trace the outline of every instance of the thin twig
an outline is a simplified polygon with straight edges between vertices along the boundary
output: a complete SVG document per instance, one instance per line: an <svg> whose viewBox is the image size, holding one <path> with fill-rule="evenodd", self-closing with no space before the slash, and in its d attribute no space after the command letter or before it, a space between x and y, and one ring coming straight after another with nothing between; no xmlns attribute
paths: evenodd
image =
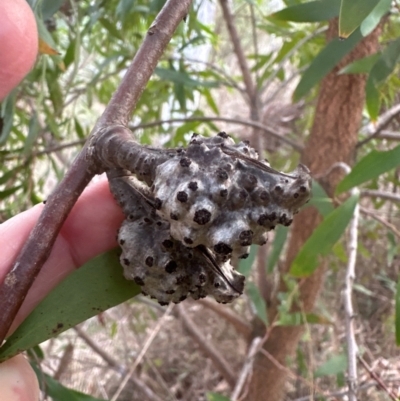
<svg viewBox="0 0 400 401"><path fill-rule="evenodd" d="M390 223L386 220L378 215L374 212L364 208L365 207L360 207L360 212L366 215L371 217L379 222L394 233L398 238L399 240L400 238L400 232L394 225Z"/></svg>
<svg viewBox="0 0 400 401"><path fill-rule="evenodd" d="M166 310L164 314L158 322L156 326L151 333L147 339L140 353L137 357L135 361L127 373L124 378L111 400L112 401L116 401L124 388L131 378L138 365L142 362L145 354L149 348L155 338L164 324L166 319L169 315L174 305L170 304Z"/></svg>
<svg viewBox="0 0 400 401"><path fill-rule="evenodd" d="M49 196L44 210L21 251L0 287L0 303L2 310L0 317L0 344L2 343L29 289L49 255L59 232L64 222L76 201L94 175L100 172L99 168L87 157L86 151L90 141L100 129L113 124L127 124L140 96L157 64L159 59L166 48L177 26L187 14L192 0L168 0L156 18L121 83L96 125L88 141L79 156L75 159L66 175L54 192Z"/></svg>
<svg viewBox="0 0 400 401"><path fill-rule="evenodd" d="M255 356L258 351L259 346L262 341L262 337L255 337L251 343L249 349L248 354L244 363L238 379L231 397L231 401L238 401L244 385L247 379L251 375L253 368L254 360Z"/></svg>
<svg viewBox="0 0 400 401"><path fill-rule="evenodd" d="M200 330L195 324L186 312L185 307L181 304L179 304L176 309L179 316L185 328L191 336L197 343L201 349L204 353L208 357L212 360L216 368L221 374L231 387L234 387L236 380L236 375L223 356L213 345L209 340L204 337Z"/></svg>
<svg viewBox="0 0 400 401"><path fill-rule="evenodd" d="M373 371L362 357L363 356L358 356L358 359L363 366L367 371L372 379L375 380L379 387L388 394L389 397L394 401L398 401L398 397L390 390L379 376Z"/></svg>
<svg viewBox="0 0 400 401"><path fill-rule="evenodd" d="M349 401L357 401L357 361L358 347L356 342L354 326L354 313L352 301L353 290L353 286L355 278L355 271L357 254L358 242L359 207L359 202L355 207L353 216L350 225L349 234L348 253L349 251L345 282L345 288L343 292L345 310L346 336L348 363L348 389ZM353 188L352 195L357 195L359 192L357 188Z"/></svg>
<svg viewBox="0 0 400 401"><path fill-rule="evenodd" d="M386 128L394 118L400 114L400 104L397 104L388 110L379 117L377 123L370 123L363 131L370 134L368 137L361 141L356 145L357 148L362 146L370 141L375 138L378 137L382 130Z"/></svg>
<svg viewBox="0 0 400 401"><path fill-rule="evenodd" d="M74 329L80 338L97 354L107 363L107 365L113 369L121 375L125 375L127 371L127 367L120 364L110 355L106 352L95 342L77 325ZM130 379L134 385L152 401L162 401L145 383L134 376L133 375Z"/></svg>
<svg viewBox="0 0 400 401"><path fill-rule="evenodd" d="M379 190L362 190L361 193L361 197L365 197L380 198L383 200L387 200L395 202L400 202L400 194L393 193L381 191Z"/></svg>
<svg viewBox="0 0 400 401"><path fill-rule="evenodd" d="M173 119L160 120L148 123L137 125L130 124L129 127L132 131L148 128L165 124L186 122L195 121L201 121L205 122L218 121L241 125L247 126L259 129L268 135L273 137L279 141L287 144L291 146L298 151L302 151L303 145L297 143L287 138L283 135L271 128L259 122L255 121L247 120L236 118L230 118L215 116L210 117L196 116L184 118L171 118Z"/></svg>

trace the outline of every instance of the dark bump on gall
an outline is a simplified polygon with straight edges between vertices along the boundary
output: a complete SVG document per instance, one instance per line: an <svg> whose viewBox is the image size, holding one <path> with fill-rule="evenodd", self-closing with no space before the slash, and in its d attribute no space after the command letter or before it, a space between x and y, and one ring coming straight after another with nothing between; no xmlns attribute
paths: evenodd
<svg viewBox="0 0 400 401"><path fill-rule="evenodd" d="M274 189L276 192L282 192L283 190L281 186L277 185L276 185Z"/></svg>
<svg viewBox="0 0 400 401"><path fill-rule="evenodd" d="M216 171L217 177L219 180L224 181L228 179L228 175L227 172L220 168L219 167Z"/></svg>
<svg viewBox="0 0 400 401"><path fill-rule="evenodd" d="M221 284L219 282L215 282L214 285L215 288L219 288Z"/></svg>
<svg viewBox="0 0 400 401"><path fill-rule="evenodd" d="M299 197L299 194L298 193L294 193L293 197L295 198L295 199Z"/></svg>
<svg viewBox="0 0 400 401"><path fill-rule="evenodd" d="M162 224L163 223L159 221L155 224L158 226L161 226Z"/></svg>
<svg viewBox="0 0 400 401"><path fill-rule="evenodd" d="M143 286L145 284L142 278L138 276L135 276L133 280L134 280L134 282L140 286Z"/></svg>
<svg viewBox="0 0 400 401"><path fill-rule="evenodd" d="M220 242L214 246L214 251L218 254L227 255L231 253L232 252L232 248L228 245L222 242Z"/></svg>
<svg viewBox="0 0 400 401"><path fill-rule="evenodd" d="M222 138L226 139L229 138L229 135L225 133L227 132L222 131L217 134L217 135Z"/></svg>
<svg viewBox="0 0 400 401"><path fill-rule="evenodd" d="M178 215L175 213L171 212L170 214L170 218L173 220L178 220Z"/></svg>
<svg viewBox="0 0 400 401"><path fill-rule="evenodd" d="M177 263L174 261L172 260L168 262L165 267L165 271L168 273L174 273L176 271L177 267Z"/></svg>
<svg viewBox="0 0 400 401"><path fill-rule="evenodd" d="M239 236L240 244L242 246L246 246L251 245L252 241L253 233L253 231L249 230L245 230L247 231L242 231Z"/></svg>
<svg viewBox="0 0 400 401"><path fill-rule="evenodd" d="M258 224L262 226L263 226L267 223L268 217L268 215L266 214L261 214L258 219L257 221L257 225Z"/></svg>
<svg viewBox="0 0 400 401"><path fill-rule="evenodd" d="M131 213L128 217L129 220L133 220L134 218L134 217Z"/></svg>
<svg viewBox="0 0 400 401"><path fill-rule="evenodd" d="M171 295L175 293L175 290L169 290L165 291L165 293Z"/></svg>
<svg viewBox="0 0 400 401"><path fill-rule="evenodd" d="M300 186L299 190L301 191L299 192L303 192L303 193L307 191L307 188L304 186Z"/></svg>
<svg viewBox="0 0 400 401"><path fill-rule="evenodd" d="M239 259L247 259L249 255L249 253L244 253L246 254L242 254L240 257L239 255Z"/></svg>
<svg viewBox="0 0 400 401"><path fill-rule="evenodd" d="M160 210L162 205L162 203L161 199L157 198L155 198L154 205L155 209Z"/></svg>
<svg viewBox="0 0 400 401"><path fill-rule="evenodd" d="M179 302L180 302L184 301L187 297L188 296L184 295L179 298Z"/></svg>
<svg viewBox="0 0 400 401"><path fill-rule="evenodd" d="M189 244L193 244L193 240L192 239L188 237L184 237L184 241L185 243L191 245Z"/></svg>
<svg viewBox="0 0 400 401"><path fill-rule="evenodd" d="M188 194L187 193L183 191L179 191L177 194L177 200L183 203L187 202L188 198Z"/></svg>
<svg viewBox="0 0 400 401"><path fill-rule="evenodd" d="M158 301L159 305L164 306L168 305L170 303L162 301Z"/></svg>
<svg viewBox="0 0 400 401"><path fill-rule="evenodd" d="M124 245L125 241L124 239L120 239L119 243L121 246Z"/></svg>
<svg viewBox="0 0 400 401"><path fill-rule="evenodd" d="M173 242L171 240L167 239L163 241L162 244L165 248L172 248L173 246Z"/></svg>
<svg viewBox="0 0 400 401"><path fill-rule="evenodd" d="M194 216L193 220L200 225L202 225L206 224L210 221L211 217L211 213L207 210L205 209L201 209L196 211Z"/></svg>
<svg viewBox="0 0 400 401"><path fill-rule="evenodd" d="M271 213L268 217L269 220L272 221L276 220L277 216L275 212Z"/></svg>
<svg viewBox="0 0 400 401"><path fill-rule="evenodd" d="M192 181L188 184L188 188L193 191L196 191L198 189L198 185L196 181Z"/></svg>
<svg viewBox="0 0 400 401"><path fill-rule="evenodd" d="M125 258L124 257L123 262L127 267L128 265L129 267L130 263L129 259Z"/></svg>
<svg viewBox="0 0 400 401"><path fill-rule="evenodd" d="M206 281L206 275L203 273L202 272L199 276L199 279L200 283L204 284Z"/></svg>
<svg viewBox="0 0 400 401"><path fill-rule="evenodd" d="M220 196L222 197L226 197L228 193L228 190L226 189L222 189L220 192Z"/></svg>
<svg viewBox="0 0 400 401"><path fill-rule="evenodd" d="M145 217L144 220L144 222L149 223L151 223L151 220L149 218Z"/></svg>
<svg viewBox="0 0 400 401"><path fill-rule="evenodd" d="M191 163L191 160L189 158L185 157L183 157L180 161L180 165L183 167L189 167Z"/></svg>
<svg viewBox="0 0 400 401"><path fill-rule="evenodd" d="M145 263L148 267L152 267L154 262L154 261L153 257L149 256L145 259Z"/></svg>

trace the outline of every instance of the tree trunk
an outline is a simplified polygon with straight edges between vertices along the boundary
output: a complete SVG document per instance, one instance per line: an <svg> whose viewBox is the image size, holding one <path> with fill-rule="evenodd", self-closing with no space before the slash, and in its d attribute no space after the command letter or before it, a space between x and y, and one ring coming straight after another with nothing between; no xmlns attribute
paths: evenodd
<svg viewBox="0 0 400 401"><path fill-rule="evenodd" d="M318 98L313 126L307 143L302 156L302 162L310 168L314 177L325 174L334 163L341 162L352 164L364 104L366 75L337 75L338 70L350 62L376 52L378 43L379 28L365 39L322 81ZM283 399L287 375L283 367L289 357L293 356L303 330L302 326L287 327L276 327L272 329L263 347L271 357L269 359L261 351L257 356L247 398L248 401L279 401ZM317 210L313 208L308 208L297 215L293 225L285 266L285 272L289 269L291 263L299 250L321 220ZM305 311L312 310L320 289L324 272L324 262L315 273L300 283L301 302ZM340 177L338 174L329 174L324 181L326 190L331 194ZM327 36L329 40L337 36L337 19L330 22ZM274 317L275 312L271 310L269 316Z"/></svg>

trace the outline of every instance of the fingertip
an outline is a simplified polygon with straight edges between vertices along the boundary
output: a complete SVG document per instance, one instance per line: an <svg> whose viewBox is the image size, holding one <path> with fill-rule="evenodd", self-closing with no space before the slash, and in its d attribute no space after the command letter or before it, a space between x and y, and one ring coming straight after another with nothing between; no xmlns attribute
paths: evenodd
<svg viewBox="0 0 400 401"><path fill-rule="evenodd" d="M0 364L0 379L1 399L4 401L37 401L39 398L39 384L35 373L27 360L21 355L15 356L17 357L12 358L5 362Z"/></svg>

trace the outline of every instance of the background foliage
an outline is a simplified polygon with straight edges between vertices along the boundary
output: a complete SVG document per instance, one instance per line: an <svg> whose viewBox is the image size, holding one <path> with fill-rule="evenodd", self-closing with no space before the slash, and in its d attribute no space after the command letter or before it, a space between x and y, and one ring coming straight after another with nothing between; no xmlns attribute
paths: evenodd
<svg viewBox="0 0 400 401"><path fill-rule="evenodd" d="M390 384L400 381L399 371L388 369L397 356L395 330L400 324L394 308L399 262L399 146L399 78L400 30L398 5L386 0L363 2L323 0L307 2L289 0L281 2L234 0L231 7L257 94L255 106L236 58L218 2L196 1L186 21L182 23L142 97L131 123L141 143L170 147L183 145L194 130L206 136L223 129L238 138L249 139L279 170L290 171L299 161L299 151L307 139L314 116L318 85L323 77L370 32L381 23L379 52L344 67L338 74L367 74L365 105L353 169L337 187L337 195L360 185L363 215L359 228L357 278L354 286L359 345L370 366ZM244 362L253 333L272 324L287 326L305 324L306 329L294 358L288 361L289 379L287 386L288 399L301 400L309 391L321 394L343 391L347 365L340 295L347 261L346 230L358 198L352 197L335 209L321 186L316 182L312 204L325 217L292 264L291 275L282 275L280 267L287 247L288 229L280 227L271 236L267 252L252 250L250 257L238 267L248 278L246 296L229 307L221 308L210 301L186 304L166 311L149 300L138 297L87 322L30 351L45 393L55 400L89 400L94 398L71 391L56 381L99 398L111 399L132 363L136 369L119 399L224 400L233 393L229 375L234 378ZM29 0L37 16L42 52L29 76L0 106L0 217L3 221L46 198L83 144L99 114L107 103L164 1L105 0ZM328 258L329 264L319 302L313 313L292 312L298 298L298 285L293 276L305 277L315 270L322 255ZM50 329L33 317L15 335L14 349L27 348L78 323L93 313L78 318L71 306L71 317L66 326L57 327L56 307L46 313L55 314ZM369 371L361 372L360 385L368 399L384 399L375 387ZM340 16L339 34L349 39L326 42L325 35L328 20ZM260 284L264 274L272 284L284 279L288 291L280 292L275 285L266 296ZM127 283L124 296L95 307L103 310L134 295L138 289ZM269 323L268 310L272 303L278 306L278 320ZM107 254L98 262L106 268L113 265ZM218 364L222 359L231 368L224 374ZM71 288L79 292L79 281L71 277ZM30 331L32 327L45 337L33 338ZM264 125L261 129L250 128L252 121ZM204 345L210 338L214 345L211 351ZM94 307L82 301L82 310ZM12 351L3 348L3 356ZM362 3L363 14L356 8ZM149 350L141 355L148 342ZM162 329L157 321L162 316ZM202 331L200 338L193 334Z"/></svg>

